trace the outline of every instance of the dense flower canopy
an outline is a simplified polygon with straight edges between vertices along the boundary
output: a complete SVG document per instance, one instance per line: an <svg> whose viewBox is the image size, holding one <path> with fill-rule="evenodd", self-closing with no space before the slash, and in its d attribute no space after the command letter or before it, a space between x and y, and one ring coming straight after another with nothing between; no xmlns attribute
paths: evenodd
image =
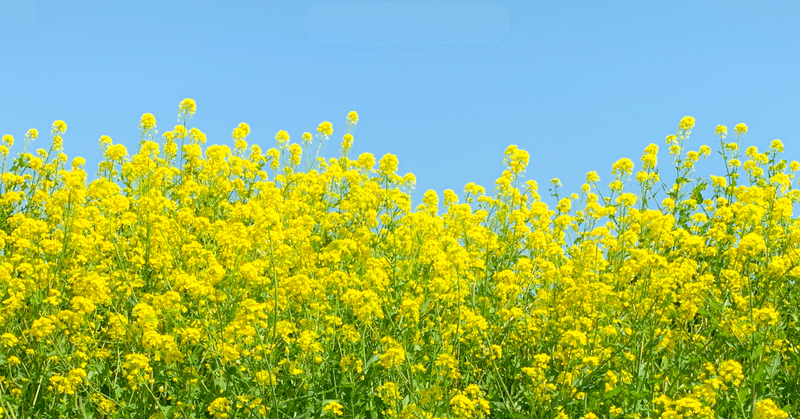
<svg viewBox="0 0 800 419"><path fill-rule="evenodd" d="M105 135L99 140L105 159L95 180L87 185L83 159L75 158L67 171L61 139L67 124L55 121L51 148L22 153L6 166L13 136L3 136L0 208L0 411L8 417L287 417L306 412L317 416L425 418L595 418L618 417L785 418L798 412L798 293L800 226L791 213L800 194L793 186L800 163L781 160L782 144L776 139L765 154L749 147L743 163L738 150L747 126L736 125L736 142L724 143L727 127L716 127L727 173L707 180L689 178L695 163L710 154L709 146L684 152L695 118L685 117L667 143L678 176L658 200L657 144L646 146L639 173L631 159L622 158L611 167L610 196L603 196L596 171L588 173L580 192L560 197L557 178L552 181L558 205L553 211L540 199L537 182L523 179L530 155L512 144L504 153L505 168L490 197L483 186L468 183L460 197L452 190L426 192L419 207L411 209L412 174L398 175L398 157L388 153L378 160L368 153L349 159L358 114L350 112L339 158L321 158L319 146L334 132L330 121L319 124L315 151L311 133L302 134L302 147L279 130L273 147L246 144L251 128L243 122L232 130L234 146L209 145L201 130L187 125L197 106L191 98L180 103L181 123L154 142L155 116L145 113L141 119L142 138L134 155ZM33 129L26 136L26 148L39 134Z"/></svg>

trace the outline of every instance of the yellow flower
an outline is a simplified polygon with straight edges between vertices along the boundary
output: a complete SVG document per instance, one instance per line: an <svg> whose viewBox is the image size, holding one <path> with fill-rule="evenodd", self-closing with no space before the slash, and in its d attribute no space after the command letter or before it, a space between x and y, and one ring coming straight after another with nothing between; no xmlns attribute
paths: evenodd
<svg viewBox="0 0 800 419"><path fill-rule="evenodd" d="M233 130L232 135L233 139L237 141L242 140L246 135L244 131L237 127Z"/></svg>
<svg viewBox="0 0 800 419"><path fill-rule="evenodd" d="M754 233L750 233L741 238L738 248L738 252L746 256L750 255L750 256L758 254L764 251L766 247L765 242L761 235Z"/></svg>
<svg viewBox="0 0 800 419"><path fill-rule="evenodd" d="M742 367L740 363L736 361L732 360L726 360L720 364L719 371L719 376L724 382L733 384L734 386L738 386L742 381L744 379Z"/></svg>
<svg viewBox="0 0 800 419"><path fill-rule="evenodd" d="M504 159L506 164L509 166L513 173L517 174L525 170L529 161L529 154L527 151L519 149L516 145L510 145L505 152L506 158Z"/></svg>
<svg viewBox="0 0 800 419"><path fill-rule="evenodd" d="M341 416L343 415L343 406L339 403L335 401L331 401L325 405L323 409L323 412L330 412L333 414Z"/></svg>
<svg viewBox="0 0 800 419"><path fill-rule="evenodd" d="M97 405L103 414L111 414L115 413L117 409L117 405L111 400L107 398L100 393L95 393L92 395L92 399Z"/></svg>
<svg viewBox="0 0 800 419"><path fill-rule="evenodd" d="M244 132L246 134L244 135L249 135L250 131L250 129L249 125L243 122L238 125L238 128Z"/></svg>
<svg viewBox="0 0 800 419"><path fill-rule="evenodd" d="M128 381L128 383L132 390L137 390L140 384L142 384L151 378L152 370L151 366L149 364L149 360L146 355L133 353L135 354L126 354L123 366L125 373L125 377Z"/></svg>
<svg viewBox="0 0 800 419"><path fill-rule="evenodd" d="M760 325L764 324L773 325L777 324L778 319L779 315L773 308L768 307L766 308L757 308L753 310L753 315L754 321L756 325Z"/></svg>
<svg viewBox="0 0 800 419"><path fill-rule="evenodd" d="M348 115L347 120L348 118L348 123L351 125L355 125L358 121L359 118L357 113L355 112L357 111L351 111Z"/></svg>
<svg viewBox="0 0 800 419"><path fill-rule="evenodd" d="M231 409L231 402L227 398L223 397L219 397L214 400L207 408L207 410L212 417L217 418L228 418L228 413Z"/></svg>
<svg viewBox="0 0 800 419"><path fill-rule="evenodd" d="M348 133L343 137L342 148L346 151L350 149L352 145L353 141L353 137L352 135Z"/></svg>
<svg viewBox="0 0 800 419"><path fill-rule="evenodd" d="M156 122L155 118L152 114L148 113L146 113L142 115L139 127L144 131L147 131L156 127Z"/></svg>
<svg viewBox="0 0 800 419"><path fill-rule="evenodd" d="M429 190L425 192L422 200L423 204L427 206L428 209L434 210L438 210L438 204L439 200L438 195L435 190Z"/></svg>
<svg viewBox="0 0 800 419"><path fill-rule="evenodd" d="M194 114L196 110L196 104L194 100L189 98L185 98L180 104L180 109L179 114L187 114L190 116Z"/></svg>
<svg viewBox="0 0 800 419"><path fill-rule="evenodd" d="M237 140L242 140L249 135L250 131L249 125L243 122L242 122L233 130L232 135L233 139L239 141ZM246 143L245 145L244 147L246 147Z"/></svg>
<svg viewBox="0 0 800 419"><path fill-rule="evenodd" d="M392 405L394 401L402 399L402 397L398 390L396 385L392 382L387 382L382 385L376 389L377 393L384 403L388 405Z"/></svg>
<svg viewBox="0 0 800 419"><path fill-rule="evenodd" d="M55 331L56 327L53 321L50 317L42 317L35 320L34 321L30 328L30 332L35 336L40 339L48 336Z"/></svg>
<svg viewBox="0 0 800 419"><path fill-rule="evenodd" d="M127 151L124 145L120 144L116 144L111 146L106 150L105 157L110 160L115 161L119 161L127 155Z"/></svg>
<svg viewBox="0 0 800 419"><path fill-rule="evenodd" d="M38 136L38 130L34 129L29 129L27 133L26 132L26 136L31 138L32 139L36 139Z"/></svg>
<svg viewBox="0 0 800 419"><path fill-rule="evenodd" d="M219 349L220 357L223 361L224 365L235 361L240 358L240 354L238 350L237 350L235 346L225 343L223 343Z"/></svg>
<svg viewBox="0 0 800 419"><path fill-rule="evenodd" d="M472 416L473 401L464 395L459 393L450 399L449 404L453 413L457 418L468 418Z"/></svg>
<svg viewBox="0 0 800 419"><path fill-rule="evenodd" d="M560 212L565 213L569 212L571 207L571 203L570 199L565 197L560 200L557 206L557 210Z"/></svg>
<svg viewBox="0 0 800 419"><path fill-rule="evenodd" d="M56 120L53 124L52 128L52 132L55 133L63 133L66 131L67 127L66 123L62 120Z"/></svg>
<svg viewBox="0 0 800 419"><path fill-rule="evenodd" d="M634 166L631 160L627 158L622 158L615 163L612 167L612 174L618 174L621 176L625 176L630 174Z"/></svg>
<svg viewBox="0 0 800 419"><path fill-rule="evenodd" d="M280 165L279 156L280 158L280 151L274 148L270 148L267 152L267 156L271 158L270 167L274 170L276 170Z"/></svg>
<svg viewBox="0 0 800 419"><path fill-rule="evenodd" d="M621 195L617 198L617 202L619 205L623 205L628 207L632 207L635 203L637 199L637 195L630 193L626 193Z"/></svg>
<svg viewBox="0 0 800 419"><path fill-rule="evenodd" d="M720 177L712 175L710 177L712 180L712 185L715 187L719 187L723 188L727 187L727 181L724 177Z"/></svg>
<svg viewBox="0 0 800 419"><path fill-rule="evenodd" d="M102 146L107 147L111 145L112 144L112 140L109 136L103 135L102 137L101 135L99 142L101 145Z"/></svg>
<svg viewBox="0 0 800 419"><path fill-rule="evenodd" d="M362 153L357 160L358 165L364 169L368 170L372 170L375 163L375 157L370 153Z"/></svg>
<svg viewBox="0 0 800 419"><path fill-rule="evenodd" d="M332 125L330 122L326 121L320 124L317 130L320 134L325 135L332 135L333 131Z"/></svg>
<svg viewBox="0 0 800 419"><path fill-rule="evenodd" d="M579 347L587 344L587 337L585 333L577 330L570 330L565 332L562 338L563 342L573 347Z"/></svg>
<svg viewBox="0 0 800 419"><path fill-rule="evenodd" d="M196 141L202 144L205 144L207 138L205 133L202 133L199 129L195 128L193 128L189 131L189 135Z"/></svg>
<svg viewBox="0 0 800 419"><path fill-rule="evenodd" d="M289 142L290 137L288 133L286 131L280 130L276 135L275 140L276 138L278 147L280 147Z"/></svg>
<svg viewBox="0 0 800 419"><path fill-rule="evenodd" d="M83 166L85 163L85 159L79 156L74 158L72 164L73 170L75 170L81 166Z"/></svg>
<svg viewBox="0 0 800 419"><path fill-rule="evenodd" d="M440 354L437 358L434 364L438 367L442 368L445 372L445 376L452 379L459 379L461 376L458 365L459 361L454 357L448 354Z"/></svg>
<svg viewBox="0 0 800 419"><path fill-rule="evenodd" d="M8 332L1 334L0 339L5 347L13 347L17 345L19 341L14 334Z"/></svg>
<svg viewBox="0 0 800 419"><path fill-rule="evenodd" d="M173 130L173 133L176 138L179 138L184 139L187 134L186 128L182 125L176 125Z"/></svg>
<svg viewBox="0 0 800 419"><path fill-rule="evenodd" d="M682 129L687 130L691 130L693 127L695 123L695 118L694 118L690 116L685 116L687 117L682 118L680 122L679 128Z"/></svg>
<svg viewBox="0 0 800 419"><path fill-rule="evenodd" d="M788 417L788 413L779 408L773 400L769 399L765 399L756 403L754 413L754 419L784 419Z"/></svg>
<svg viewBox="0 0 800 419"><path fill-rule="evenodd" d="M57 373L50 377L49 381L51 385L49 389L59 394L66 394L73 395L79 384L84 383L87 377L86 371L82 368L77 368L69 371L66 377L62 376Z"/></svg>
<svg viewBox="0 0 800 419"><path fill-rule="evenodd" d="M379 172L380 172L386 175L394 174L396 172L398 165L398 161L396 156L392 154L385 154L379 162Z"/></svg>
<svg viewBox="0 0 800 419"><path fill-rule="evenodd" d="M742 135L746 133L748 129L748 127L743 123L739 123L741 124L737 124L734 129L737 134Z"/></svg>
<svg viewBox="0 0 800 419"><path fill-rule="evenodd" d="M400 347L393 347L388 349L385 353L381 355L378 364L388 369L397 366L402 365L405 360L405 351Z"/></svg>
<svg viewBox="0 0 800 419"><path fill-rule="evenodd" d="M299 165L301 160L302 153L302 149L298 144L294 143L293 143L289 146L290 156L290 160L293 165Z"/></svg>
<svg viewBox="0 0 800 419"><path fill-rule="evenodd" d="M268 371L264 370L259 370L255 375L255 380L258 384L263 385L271 385L273 386L277 384L277 381L273 375Z"/></svg>
<svg viewBox="0 0 800 419"><path fill-rule="evenodd" d="M651 168L655 168L657 164L657 158L658 146L652 143L645 148L644 153L641 159L643 161L645 169Z"/></svg>
<svg viewBox="0 0 800 419"><path fill-rule="evenodd" d="M454 191L450 189L446 189L444 192L444 204L445 206L449 206L454 203L458 203L458 198Z"/></svg>
<svg viewBox="0 0 800 419"><path fill-rule="evenodd" d="M247 142L243 139L240 139L236 140L234 148L239 151L242 152L247 148Z"/></svg>
<svg viewBox="0 0 800 419"><path fill-rule="evenodd" d="M727 134L727 127L723 125L719 125L716 127L716 131L715 135L718 135L722 137L720 138L724 138Z"/></svg>

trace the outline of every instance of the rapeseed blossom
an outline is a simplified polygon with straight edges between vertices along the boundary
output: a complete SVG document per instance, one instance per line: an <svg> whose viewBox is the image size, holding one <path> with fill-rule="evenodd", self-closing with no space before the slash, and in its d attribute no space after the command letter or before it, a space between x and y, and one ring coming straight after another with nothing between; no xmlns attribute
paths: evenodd
<svg viewBox="0 0 800 419"><path fill-rule="evenodd" d="M148 113L146 113L142 115L140 123L140 127L143 131L147 131L155 128L156 123L155 118L152 114Z"/></svg>
<svg viewBox="0 0 800 419"><path fill-rule="evenodd" d="M189 98L185 98L180 104L179 109L179 114L186 114L190 116L196 112L196 104L194 100Z"/></svg>
<svg viewBox="0 0 800 419"><path fill-rule="evenodd" d="M343 410L342 412L343 407L342 405L335 401L330 401L323 409L324 412L330 412L335 415L342 416L343 414Z"/></svg>
<svg viewBox="0 0 800 419"><path fill-rule="evenodd" d="M738 135L742 135L747 132L748 128L744 123L739 123L741 124L737 124L734 128L734 130Z"/></svg>
<svg viewBox="0 0 800 419"><path fill-rule="evenodd" d="M228 413L231 409L231 403L228 399L223 397L219 397L210 403L207 410L210 415L215 418L226 418L230 415Z"/></svg>
<svg viewBox="0 0 800 419"><path fill-rule="evenodd" d="M357 113L355 112L357 111L351 111L348 115L347 119L349 124L354 125L357 123L359 118Z"/></svg>
<svg viewBox="0 0 800 419"><path fill-rule="evenodd" d="M328 136L332 135L333 131L332 125L330 122L326 121L320 124L317 129L318 132L323 135Z"/></svg>
<svg viewBox="0 0 800 419"><path fill-rule="evenodd" d="M761 400L755 404L754 419L784 419L790 416L787 413L778 407L773 400L769 399Z"/></svg>
<svg viewBox="0 0 800 419"><path fill-rule="evenodd" d="M62 120L57 120L53 122L52 128L52 132L55 133L61 134L65 132L67 128L67 127L66 123ZM31 138L36 138L35 136L31 135Z"/></svg>
<svg viewBox="0 0 800 419"><path fill-rule="evenodd" d="M523 180L530 154L513 144L502 154L504 169L492 194L471 181L462 189L426 190L417 209L410 208L414 174L398 175L397 155L349 157L357 114L351 111L338 158L307 156L307 170L298 167L305 153L332 135L332 124L325 122L295 145L284 130L275 135L277 147L246 143L251 127L242 122L231 131L231 145L208 145L205 133L187 124L197 105L189 98L179 105L183 123L158 138L147 138L133 155L106 135L99 138L103 157L97 179L87 184L84 159L45 149L20 154L0 175L0 325L0 381L4 409L21 417L151 417L170 410L178 417L361 416L372 410L397 418L557 417L561 418L728 417L787 418L798 395L791 385L798 372L795 279L800 258L793 250L800 228L791 210L800 197L794 187L800 163L782 160L783 143L773 139L767 152L735 142L718 144L728 169L703 181L687 175L713 150L687 142L696 120L686 116L667 140L681 182L660 183L656 144L646 146L632 187L633 161L624 157L613 164L610 191L602 190L598 172L588 172L579 193L558 194L559 179L552 180L553 208L542 200L536 180ZM55 121L52 148L67 144L66 123ZM7 154L15 139L5 134L0 152ZM139 123L144 131L156 129L154 116ZM24 140L29 144L39 133L29 129ZM718 125L715 133L724 139L728 128Z"/></svg>

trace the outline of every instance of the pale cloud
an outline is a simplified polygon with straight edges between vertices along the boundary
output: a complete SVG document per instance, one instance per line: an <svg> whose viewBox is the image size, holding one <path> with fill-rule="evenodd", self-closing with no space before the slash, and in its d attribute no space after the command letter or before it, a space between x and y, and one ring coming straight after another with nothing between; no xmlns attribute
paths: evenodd
<svg viewBox="0 0 800 419"><path fill-rule="evenodd" d="M389 47L412 48L424 48L455 45L470 46L498 45L507 37L510 29L510 16L506 7L482 4L475 5L436 1L431 3L341 3L317 5L308 9L305 16L305 30L312 42L322 46L347 46L359 48Z"/></svg>

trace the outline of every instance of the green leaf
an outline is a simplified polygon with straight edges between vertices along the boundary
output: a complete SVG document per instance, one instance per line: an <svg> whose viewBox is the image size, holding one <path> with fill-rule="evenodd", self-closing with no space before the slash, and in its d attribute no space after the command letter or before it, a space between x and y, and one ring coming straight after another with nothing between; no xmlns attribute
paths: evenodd
<svg viewBox="0 0 800 419"><path fill-rule="evenodd" d="M771 363L767 371L769 377L773 377L777 374L778 368L781 362L780 355L781 354L776 354L773 358Z"/></svg>
<svg viewBox="0 0 800 419"><path fill-rule="evenodd" d="M703 202L703 197L701 193L701 191L705 190L707 186L707 183L703 182L701 182L692 190L695 201L699 204Z"/></svg>
<svg viewBox="0 0 800 419"><path fill-rule="evenodd" d="M373 364L379 359L380 355L381 354L375 354L368 360L364 367L364 371L366 372L370 367Z"/></svg>
<svg viewBox="0 0 800 419"><path fill-rule="evenodd" d="M737 394L738 399L741 404L745 404L748 400L748 398L749 388L745 387L741 387L743 388L740 388Z"/></svg>
<svg viewBox="0 0 800 419"><path fill-rule="evenodd" d="M758 359L763 353L764 349L762 346L756 346L758 347L754 348L751 354L751 359L754 360Z"/></svg>
<svg viewBox="0 0 800 419"><path fill-rule="evenodd" d="M112 381L109 383L110 389L112 394L108 395L116 399L120 399L124 389L121 387L117 381Z"/></svg>
<svg viewBox="0 0 800 419"><path fill-rule="evenodd" d="M622 389L621 387L617 387L612 390L607 392L603 395L603 398L607 400L614 397L622 391Z"/></svg>
<svg viewBox="0 0 800 419"><path fill-rule="evenodd" d="M175 406L161 406L160 408L164 416L164 417L169 418L173 417L173 413L175 409Z"/></svg>
<svg viewBox="0 0 800 419"><path fill-rule="evenodd" d="M227 384L226 380L221 377L215 376L213 379L214 384L220 389L223 390L223 391L227 389Z"/></svg>

